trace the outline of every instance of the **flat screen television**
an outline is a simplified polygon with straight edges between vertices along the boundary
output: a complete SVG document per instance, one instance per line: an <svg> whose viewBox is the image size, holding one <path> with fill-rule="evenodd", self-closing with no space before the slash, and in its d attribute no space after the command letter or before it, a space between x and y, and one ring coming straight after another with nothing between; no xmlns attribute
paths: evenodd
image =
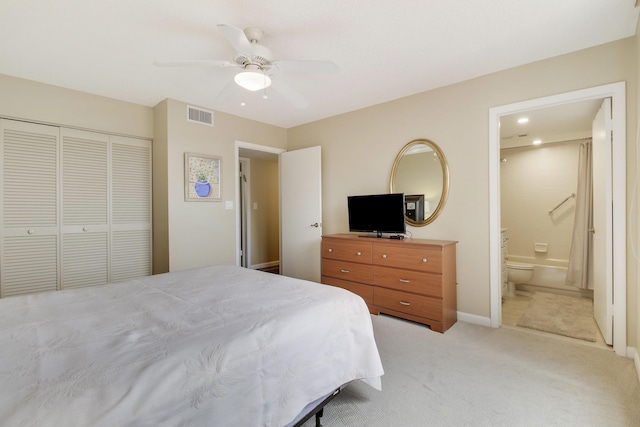
<svg viewBox="0 0 640 427"><path fill-rule="evenodd" d="M377 237L382 237L382 233L390 233L403 234L406 232L405 221L405 206L403 193L392 193L388 194L380 194L368 195L348 196L348 206L349 228L350 232L359 232L376 233Z"/></svg>

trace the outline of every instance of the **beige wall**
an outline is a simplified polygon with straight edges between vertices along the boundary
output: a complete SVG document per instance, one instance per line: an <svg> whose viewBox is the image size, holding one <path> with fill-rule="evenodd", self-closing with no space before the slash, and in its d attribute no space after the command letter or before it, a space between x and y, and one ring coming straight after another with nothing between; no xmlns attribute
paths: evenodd
<svg viewBox="0 0 640 427"><path fill-rule="evenodd" d="M0 117L24 119L36 122L65 126L150 139L153 135L153 109L148 107L53 86L0 74Z"/></svg>
<svg viewBox="0 0 640 427"><path fill-rule="evenodd" d="M253 158L250 161L251 200L249 208L251 212L251 264L255 266L279 261L279 196L278 173L278 162Z"/></svg>
<svg viewBox="0 0 640 427"><path fill-rule="evenodd" d="M154 235L159 245L167 243L165 265L156 264L156 272L181 270L215 264L236 264L236 253L235 158L235 140L279 148L286 148L286 129L273 126L215 111L213 127L186 121L186 103L168 99L156 107L156 129L163 130L164 141L160 145L164 153L154 157L154 185L166 185L166 205L163 199L154 200L154 215L166 218L166 223L154 223ZM184 152L218 156L222 158L222 202L186 202L184 198ZM225 209L226 201L233 202L233 209ZM163 248L153 248L160 253ZM167 159L163 165L164 155Z"/></svg>
<svg viewBox="0 0 640 427"><path fill-rule="evenodd" d="M500 163L501 196L501 226L508 231L508 254L520 257L530 257L542 261L548 259L568 261L573 233L575 199L569 201L557 209L552 216L548 212L571 194L576 192L578 171L578 157L580 141L570 143L552 144L535 147L526 147L501 151L501 159L507 160ZM547 253L535 253L534 243L545 243L549 246Z"/></svg>
<svg viewBox="0 0 640 427"><path fill-rule="evenodd" d="M288 130L288 150L321 144L323 152L323 233L347 232L346 198L349 194L387 192L390 172L396 153L411 139L426 138L438 143L447 158L450 170L450 189L448 201L441 214L432 224L422 228L408 227L414 237L457 240L458 310L469 315L490 318L488 115L489 108L560 93L622 81L627 81L627 169L628 201L635 200L631 193L636 174L635 155L636 98L636 56L635 37L511 69L364 109L293 128ZM628 344L635 346L638 336L636 288L637 264L629 247L628 264ZM630 228L636 230L636 217L630 219Z"/></svg>

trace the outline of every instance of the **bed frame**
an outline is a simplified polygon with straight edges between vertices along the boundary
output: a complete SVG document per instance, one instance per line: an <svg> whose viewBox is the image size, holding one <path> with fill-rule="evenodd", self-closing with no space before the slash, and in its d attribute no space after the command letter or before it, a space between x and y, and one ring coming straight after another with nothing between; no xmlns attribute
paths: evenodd
<svg viewBox="0 0 640 427"><path fill-rule="evenodd" d="M320 402L316 405L304 416L296 423L292 427L300 427L308 420L315 415L315 420L316 422L315 427L322 427L321 420L323 413L324 406L332 400L336 396L341 392L341 388L334 389L334 391L324 398L321 398Z"/></svg>

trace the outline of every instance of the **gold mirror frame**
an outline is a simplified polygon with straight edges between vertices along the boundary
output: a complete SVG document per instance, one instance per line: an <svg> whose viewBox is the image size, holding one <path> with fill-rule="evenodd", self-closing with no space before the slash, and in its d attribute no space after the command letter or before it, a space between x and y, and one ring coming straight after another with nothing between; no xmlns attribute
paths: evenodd
<svg viewBox="0 0 640 427"><path fill-rule="evenodd" d="M426 145L430 147L438 158L442 171L442 186L440 198L435 208L428 217L421 221L417 221L405 216L406 223L413 226L422 227L434 221L438 216L442 210L447 199L449 187L449 174L448 165L444 154L437 144L427 139L415 139L405 145L396 157L392 169L390 183L390 193L404 192L396 188L395 184L397 171L403 156L411 149L419 145Z"/></svg>

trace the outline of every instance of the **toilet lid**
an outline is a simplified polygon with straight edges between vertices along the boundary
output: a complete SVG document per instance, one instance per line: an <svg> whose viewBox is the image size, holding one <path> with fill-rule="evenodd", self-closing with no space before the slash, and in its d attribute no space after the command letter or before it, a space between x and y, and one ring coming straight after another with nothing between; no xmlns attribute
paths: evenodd
<svg viewBox="0 0 640 427"><path fill-rule="evenodd" d="M534 269L532 264L528 264L515 262L507 262L507 267L512 269L521 270L530 270Z"/></svg>

